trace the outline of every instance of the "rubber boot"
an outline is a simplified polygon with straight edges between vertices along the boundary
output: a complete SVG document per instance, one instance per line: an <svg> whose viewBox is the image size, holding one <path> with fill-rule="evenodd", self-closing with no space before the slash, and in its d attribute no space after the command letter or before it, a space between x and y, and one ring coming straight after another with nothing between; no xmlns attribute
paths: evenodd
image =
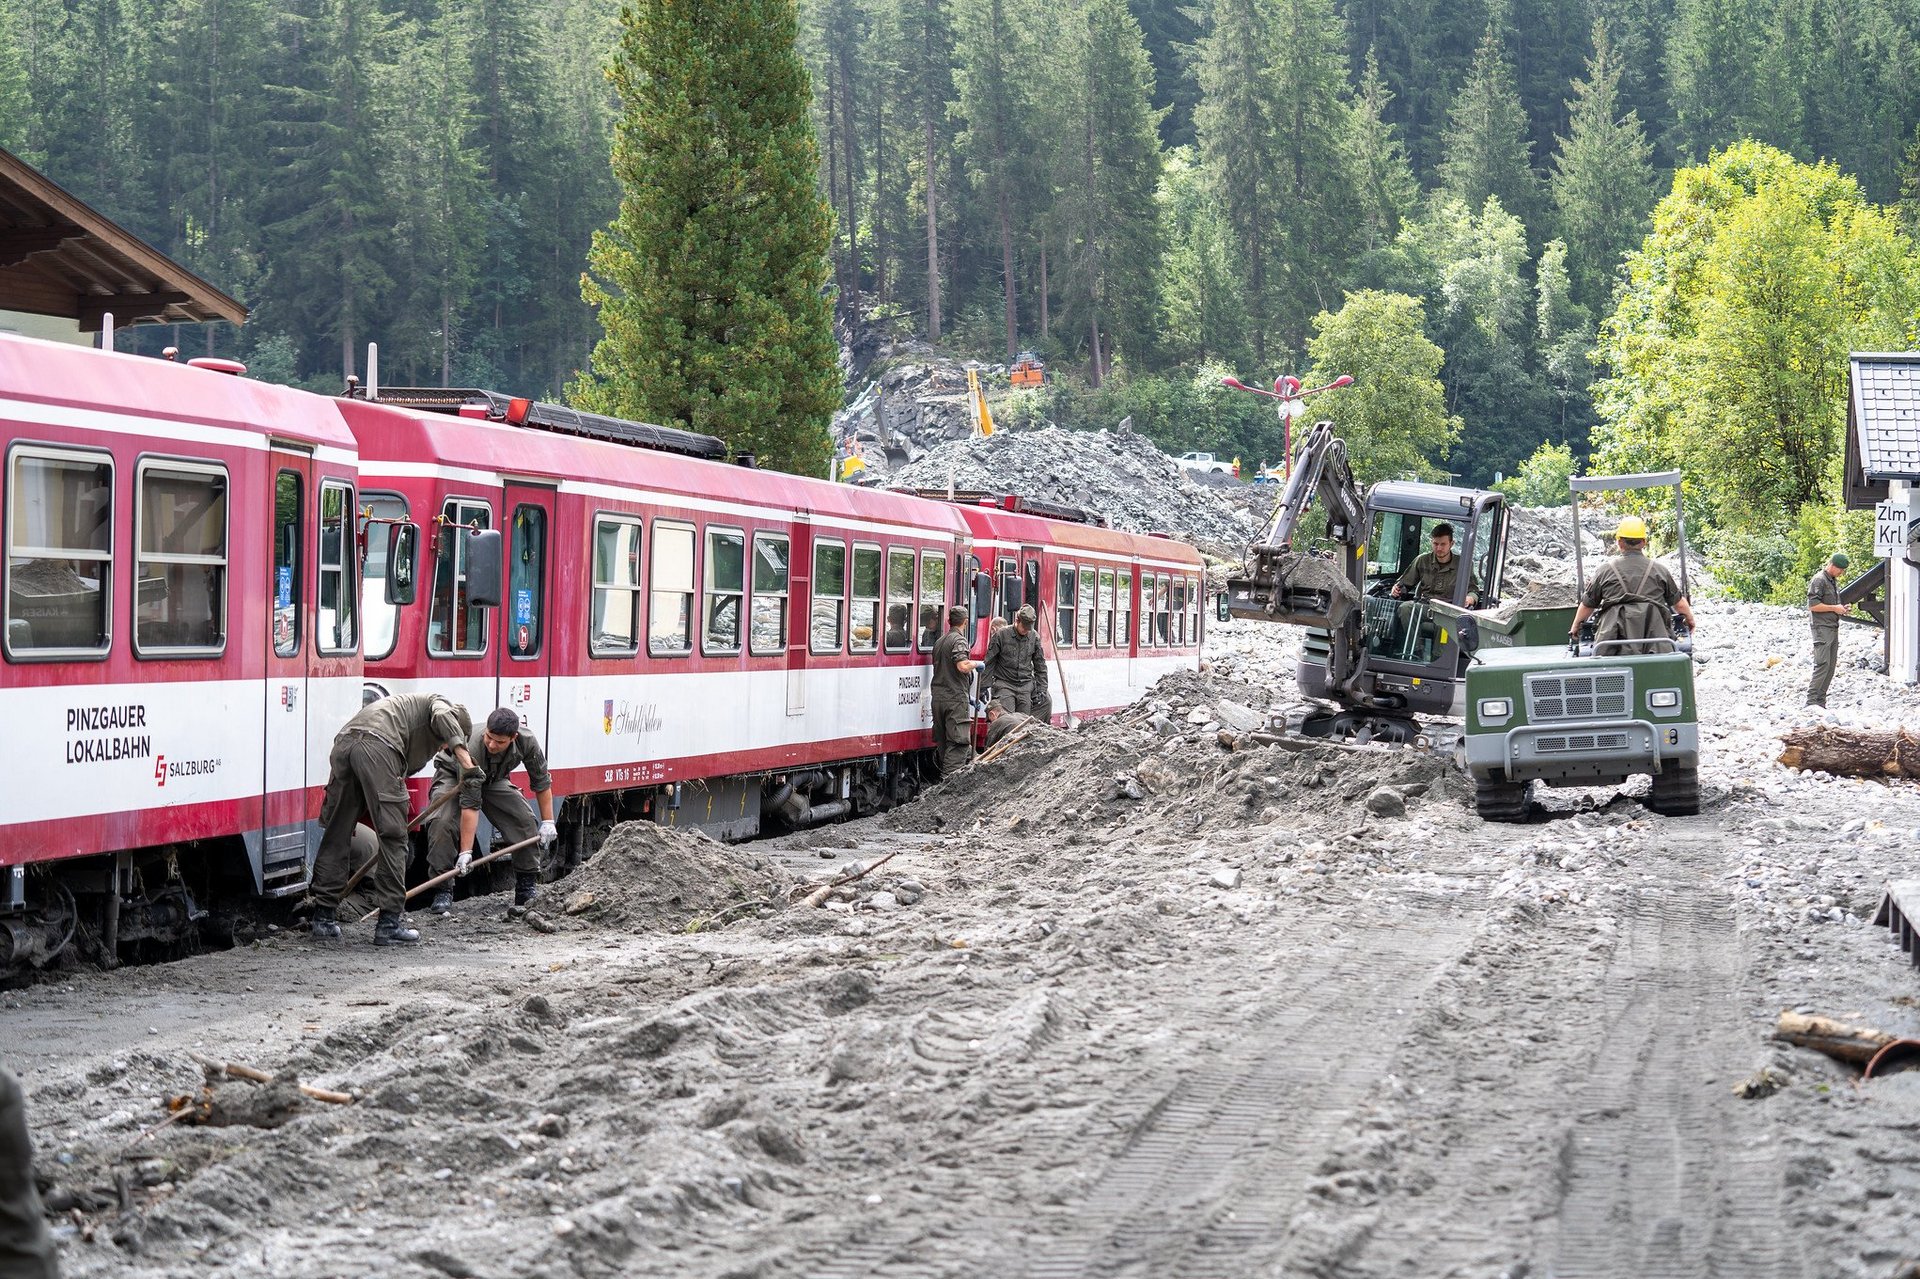
<svg viewBox="0 0 1920 1279"><path fill-rule="evenodd" d="M450 887L442 886L436 890L429 906L430 911L437 915L445 915L450 912L453 902L453 894Z"/></svg>
<svg viewBox="0 0 1920 1279"><path fill-rule="evenodd" d="M380 914L375 928L374 941L376 945L403 944L411 944L419 942L420 934L416 929L406 925L401 912L382 910Z"/></svg>
<svg viewBox="0 0 1920 1279"><path fill-rule="evenodd" d="M538 895L538 876L536 872L523 872L516 872L512 910L516 913L523 913L535 903Z"/></svg>
<svg viewBox="0 0 1920 1279"><path fill-rule="evenodd" d="M312 938L316 940L331 940L338 939L343 935L338 922L336 908L316 906L313 910L310 928Z"/></svg>

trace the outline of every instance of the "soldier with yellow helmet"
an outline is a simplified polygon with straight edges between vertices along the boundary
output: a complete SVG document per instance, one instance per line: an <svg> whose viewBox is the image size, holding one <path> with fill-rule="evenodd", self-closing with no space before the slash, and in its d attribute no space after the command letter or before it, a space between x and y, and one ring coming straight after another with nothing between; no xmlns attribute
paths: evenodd
<svg viewBox="0 0 1920 1279"><path fill-rule="evenodd" d="M1630 514L1621 521L1616 532L1617 557L1602 566L1589 583L1574 619L1571 634L1577 635L1588 617L1598 615L1595 638L1602 655L1648 651L1652 646L1622 641L1672 639L1670 616L1676 611L1693 631L1698 629L1690 604L1668 569L1646 555L1648 532L1644 519Z"/></svg>

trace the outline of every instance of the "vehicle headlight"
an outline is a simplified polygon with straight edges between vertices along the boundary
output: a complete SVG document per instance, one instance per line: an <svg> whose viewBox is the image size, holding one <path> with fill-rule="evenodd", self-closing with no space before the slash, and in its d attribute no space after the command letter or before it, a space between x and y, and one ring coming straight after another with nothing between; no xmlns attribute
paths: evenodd
<svg viewBox="0 0 1920 1279"><path fill-rule="evenodd" d="M1648 695L1648 706L1655 708L1668 709L1678 707L1680 703L1680 692L1676 689L1662 689L1651 691Z"/></svg>
<svg viewBox="0 0 1920 1279"><path fill-rule="evenodd" d="M1511 714L1512 704L1510 698L1482 698L1477 705L1480 718L1489 720L1506 718Z"/></svg>

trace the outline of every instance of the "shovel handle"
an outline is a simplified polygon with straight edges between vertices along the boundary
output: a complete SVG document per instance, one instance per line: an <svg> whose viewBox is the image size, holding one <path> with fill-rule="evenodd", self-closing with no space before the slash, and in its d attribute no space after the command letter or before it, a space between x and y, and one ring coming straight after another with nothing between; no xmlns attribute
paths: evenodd
<svg viewBox="0 0 1920 1279"><path fill-rule="evenodd" d="M408 828L411 832L449 802L458 792L460 787L456 785L444 792L409 821ZM377 852L350 876L342 892L342 897L351 894L367 875L379 859L381 853Z"/></svg>
<svg viewBox="0 0 1920 1279"><path fill-rule="evenodd" d="M469 871L511 855L537 842L537 835L494 851L469 863ZM456 878L458 871L450 870L425 881L407 893L405 899L409 902L444 883ZM363 917L362 922L373 919L379 913L377 909Z"/></svg>

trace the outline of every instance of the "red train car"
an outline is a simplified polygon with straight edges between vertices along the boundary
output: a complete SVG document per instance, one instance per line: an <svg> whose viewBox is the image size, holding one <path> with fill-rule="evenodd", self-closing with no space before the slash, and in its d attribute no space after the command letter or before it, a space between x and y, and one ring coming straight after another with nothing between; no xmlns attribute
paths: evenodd
<svg viewBox="0 0 1920 1279"><path fill-rule="evenodd" d="M971 605L974 654L982 653L991 616L1030 601L1055 620L1056 709L1086 717L1124 706L1164 671L1198 662L1200 559L1188 548L1002 502L989 506L837 485L730 463L716 440L478 392L409 392L334 400L202 368L0 337L0 508L7 532L0 705L18 742L0 790L0 972L45 961L88 921L93 953L111 959L124 941L183 938L212 905L299 893L308 882L331 738L365 699L414 688L440 691L480 713L513 706L548 745L567 859L589 854L616 821L641 817L745 839L767 822L798 827L899 803L920 786L931 746L930 653L948 603Z"/></svg>
<svg viewBox="0 0 1920 1279"><path fill-rule="evenodd" d="M207 369L12 337L0 337L0 507L6 533L6 630L0 641L0 715L11 743L0 779L0 968L45 957L72 937L84 905L98 905L106 954L123 941L180 937L223 883L266 895L303 889L330 738L361 696L354 539L356 444L333 401ZM59 862L62 875L28 878L27 868Z"/></svg>

